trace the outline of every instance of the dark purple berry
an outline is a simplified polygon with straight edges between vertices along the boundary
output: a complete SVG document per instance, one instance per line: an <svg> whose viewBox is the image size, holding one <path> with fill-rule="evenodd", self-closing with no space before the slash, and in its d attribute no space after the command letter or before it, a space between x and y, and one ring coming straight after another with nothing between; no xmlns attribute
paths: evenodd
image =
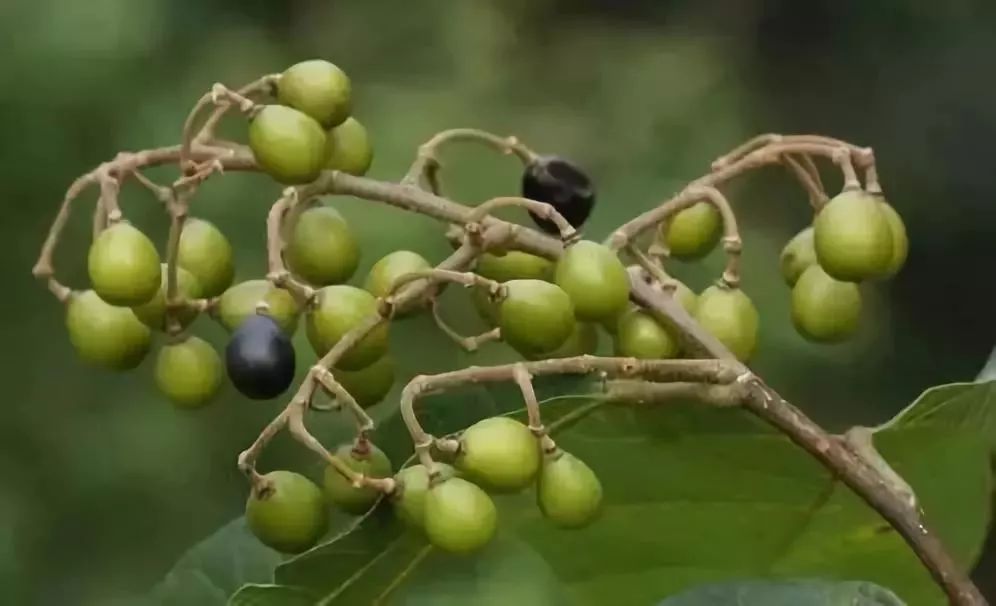
<svg viewBox="0 0 996 606"><path fill-rule="evenodd" d="M263 400L274 398L284 392L290 385L293 379L295 370L295 352L289 339L273 318L262 314L250 315L234 332L226 350L226 367L228 375L235 387L244 395L252 399Z"/></svg>
<svg viewBox="0 0 996 606"><path fill-rule="evenodd" d="M589 217L595 202L595 190L590 178L578 167L566 159L555 156L543 156L535 159L526 166L522 181L522 195L527 198L550 204L574 227L579 229ZM553 234L559 233L554 223L530 212L533 222L544 231Z"/></svg>

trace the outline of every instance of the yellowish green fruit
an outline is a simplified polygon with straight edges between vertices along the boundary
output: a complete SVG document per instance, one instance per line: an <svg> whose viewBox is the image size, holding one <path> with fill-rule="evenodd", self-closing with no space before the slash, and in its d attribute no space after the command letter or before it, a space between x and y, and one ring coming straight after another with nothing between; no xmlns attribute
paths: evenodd
<svg viewBox="0 0 996 606"><path fill-rule="evenodd" d="M892 262L894 252L891 229L888 216L876 198L861 190L847 190L834 197L819 211L814 222L814 245L818 261L826 273L838 280L856 282L882 275L888 271Z"/></svg>
<svg viewBox="0 0 996 606"><path fill-rule="evenodd" d="M397 487L395 491L391 496L393 506L397 516L410 528L418 530L424 530L425 502L430 486L429 474L424 465L418 464L400 470L395 476ZM436 470L439 475L439 482L454 477L456 470L448 464L436 463Z"/></svg>
<svg viewBox="0 0 996 606"><path fill-rule="evenodd" d="M470 294L472 302L479 316L489 325L493 327L500 325L500 303L492 300L487 288L480 286L475 286L470 289Z"/></svg>
<svg viewBox="0 0 996 606"><path fill-rule="evenodd" d="M880 276L886 278L891 277L898 273L905 263L908 253L909 242L905 225L901 217L893 207L880 198L879 207L885 215L890 228L893 250L886 272Z"/></svg>
<svg viewBox="0 0 996 606"><path fill-rule="evenodd" d="M334 64L324 60L314 59L300 62L291 66L284 71L277 83L277 99L281 104L292 107L306 114L327 128L334 127L346 120L351 111L351 83L346 73Z"/></svg>
<svg viewBox="0 0 996 606"><path fill-rule="evenodd" d="M151 343L151 330L137 318L130 308L110 305L91 290L72 294L66 309L66 324L71 344L83 362L107 369L120 371L132 369L139 365L149 350Z"/></svg>
<svg viewBox="0 0 996 606"><path fill-rule="evenodd" d="M166 294L168 273L166 264L162 264L162 274L161 287L155 296L145 304L132 308L135 314L140 320L151 328L159 330L165 330L166 300ZM177 291L181 298L188 300L202 298L202 292L199 283L192 273L178 266L177 271ZM197 311L192 309L180 309L176 317L183 328L187 326L197 317Z"/></svg>
<svg viewBox="0 0 996 606"><path fill-rule="evenodd" d="M747 295L737 288L733 289L711 286L700 294L694 317L702 327L713 335L741 361L746 363L752 357L757 344L759 324L759 315L754 305Z"/></svg>
<svg viewBox="0 0 996 606"><path fill-rule="evenodd" d="M680 352L680 346L678 341L669 330L656 321L651 315L638 309L634 309L625 313L618 322L615 338L615 350L617 355L625 357L632 357L640 359L668 359L677 357Z"/></svg>
<svg viewBox="0 0 996 606"><path fill-rule="evenodd" d="M232 284L234 277L234 265L232 248L227 238L213 223L197 218L188 218L184 224L179 243L177 260L179 266L191 273L196 278L201 290L201 296L206 298L215 297L221 294Z"/></svg>
<svg viewBox="0 0 996 606"><path fill-rule="evenodd" d="M369 135L365 127L353 117L349 117L343 123L329 131L327 135L329 157L327 168L344 172L358 176L365 175L371 166L373 159L373 150Z"/></svg>
<svg viewBox="0 0 996 606"><path fill-rule="evenodd" d="M334 377L339 384L348 391L361 407L368 408L377 404L389 393L394 383L395 375L395 364L389 353L371 364L358 370L351 371L338 368L334 369Z"/></svg>
<svg viewBox="0 0 996 606"><path fill-rule="evenodd" d="M247 318L255 314L257 305L262 302L266 304L268 308L265 314L273 318L285 333L292 335L296 329L299 310L297 303L288 291L274 286L268 280L256 279L242 282L231 287L222 294L215 312L220 321L228 331L233 332Z"/></svg>
<svg viewBox="0 0 996 606"><path fill-rule="evenodd" d="M537 503L543 515L557 526L574 529L586 526L596 519L601 510L603 494L601 483L595 473L582 461L573 455L558 449L553 453L545 455L537 483Z"/></svg>
<svg viewBox="0 0 996 606"><path fill-rule="evenodd" d="M372 487L356 487L333 467L329 464L324 471L324 492L328 501L347 513L358 515L365 513L374 505L381 493ZM373 444L366 442L362 447L346 444L340 445L335 452L336 456L352 470L372 478L382 478L391 477L392 473L391 463L385 454Z"/></svg>
<svg viewBox="0 0 996 606"><path fill-rule="evenodd" d="M161 279L161 265L159 256L153 243L147 236L127 222L121 221L103 230L96 238L90 248L88 256L88 273L94 291L109 304L121 306L133 306L140 305L152 299L159 290Z"/></svg>
<svg viewBox="0 0 996 606"><path fill-rule="evenodd" d="M438 483L430 488L425 499L424 510L424 527L427 537L433 546L451 553L466 554L479 550L491 541L497 529L497 510L491 498L478 486L459 477L452 477Z"/></svg>
<svg viewBox="0 0 996 606"><path fill-rule="evenodd" d="M306 334L317 356L323 356L348 332L378 313L376 299L367 291L348 285L326 286L317 292L314 307L306 314ZM354 345L340 359L336 366L346 370L359 370L371 364L387 353L389 340L388 324L382 322Z"/></svg>
<svg viewBox="0 0 996 606"><path fill-rule="evenodd" d="M598 333L597 326L593 323L575 322L575 327L571 334L561 346L550 352L542 354L523 355L527 359L534 360L573 357L584 355L594 355L598 347Z"/></svg>
<svg viewBox="0 0 996 606"><path fill-rule="evenodd" d="M566 249L556 264L554 281L570 297L577 319L585 321L601 321L619 315L627 306L629 294L629 284L626 270L616 254L604 245L590 241L579 241Z"/></svg>
<svg viewBox="0 0 996 606"><path fill-rule="evenodd" d="M844 340L853 334L859 326L861 310L861 296L857 283L836 280L830 276L817 264L807 268L799 278L792 290L791 311L794 326L803 337L816 342L836 342Z"/></svg>
<svg viewBox="0 0 996 606"><path fill-rule="evenodd" d="M722 232L722 221L720 213L712 204L705 202L699 202L677 213L661 226L661 235L663 243L668 249L671 256L678 259L691 260L702 258L714 248L719 240Z"/></svg>
<svg viewBox="0 0 996 606"><path fill-rule="evenodd" d="M480 257L474 271L483 277L500 282L504 282L515 279L526 279L549 280L553 274L553 262L542 257L511 249L503 254L485 253Z"/></svg>
<svg viewBox="0 0 996 606"><path fill-rule="evenodd" d="M384 297L391 293L396 281L404 275L430 270L432 266L425 258L414 252L406 250L400 250L388 254L380 259L371 267L364 284L364 288L376 297Z"/></svg>
<svg viewBox="0 0 996 606"><path fill-rule="evenodd" d="M247 525L255 536L264 544L280 552L290 554L300 553L312 547L325 532L328 524L328 511L318 486L306 477L290 471L273 471L263 476L253 488L247 501L245 515Z"/></svg>
<svg viewBox="0 0 996 606"><path fill-rule="evenodd" d="M461 447L454 465L469 479L489 490L497 492L514 492L524 488L533 482L540 466L540 448L537 439L523 423L508 417L492 417L478 422L465 430L460 438Z"/></svg>
<svg viewBox="0 0 996 606"><path fill-rule="evenodd" d="M303 211L297 216L296 221L290 232L284 254L288 267L294 274L315 285L339 284L348 281L357 268L360 258L360 249L348 225L338 212L328 207L316 206Z"/></svg>
<svg viewBox="0 0 996 606"><path fill-rule="evenodd" d="M538 280L512 280L504 284L506 295L499 305L499 316L502 339L509 345L525 356L549 353L564 344L574 330L575 316L571 300L563 290L554 284Z"/></svg>
<svg viewBox="0 0 996 606"><path fill-rule="evenodd" d="M173 403L182 408L199 408L207 404L217 393L222 383L223 369L220 357L213 347L206 341L196 336L185 336L180 341L164 345L158 353L155 369L155 381L157 386Z"/></svg>
<svg viewBox="0 0 996 606"><path fill-rule="evenodd" d="M310 116L293 108L280 105L267 105L251 118L249 128L249 146L259 167L278 182L289 185L309 183L318 177L327 162L326 134L321 125Z"/></svg>
<svg viewBox="0 0 996 606"><path fill-rule="evenodd" d="M793 286L805 270L818 262L814 245L814 227L807 227L792 238L785 246L780 256L780 269L784 280L789 286Z"/></svg>

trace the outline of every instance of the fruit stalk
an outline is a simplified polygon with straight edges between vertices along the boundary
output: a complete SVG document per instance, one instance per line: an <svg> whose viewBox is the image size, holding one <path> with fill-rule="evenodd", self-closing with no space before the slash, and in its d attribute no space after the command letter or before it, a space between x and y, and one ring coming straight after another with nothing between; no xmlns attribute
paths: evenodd
<svg viewBox="0 0 996 606"><path fill-rule="evenodd" d="M561 240L566 246L580 237L575 229L552 205L521 197L497 197L486 201L475 207L469 219L473 222L478 222L485 216L489 215L498 208L513 206L521 207L555 224L560 234Z"/></svg>
<svg viewBox="0 0 996 606"><path fill-rule="evenodd" d="M431 310L434 322L440 330L442 332L464 350L468 352L476 352L481 345L489 342L501 340L501 329L497 327L477 335L468 336L464 336L448 325L441 315L440 308L437 298L433 297L430 303Z"/></svg>
<svg viewBox="0 0 996 606"><path fill-rule="evenodd" d="M403 178L400 183L404 186L412 186L419 187L423 177L435 179L434 171L438 168L439 164L437 153L445 144L460 142L477 142L488 146L503 154L514 154L525 164L531 161L536 155L533 151L523 144L515 136L501 137L482 130L470 128L457 128L438 133L425 143L420 146L416 158Z"/></svg>
<svg viewBox="0 0 996 606"><path fill-rule="evenodd" d="M797 160L790 155L786 154L782 161L793 173L806 191L809 197L810 203L814 210L818 211L829 199L821 184L816 179L819 174L814 172L815 167L810 156L803 156L809 160L809 167L805 167Z"/></svg>
<svg viewBox="0 0 996 606"><path fill-rule="evenodd" d="M539 441L541 449L544 453L553 453L557 448L556 443L550 437L542 421L540 407L532 382L532 376L523 364L516 364L513 370L513 379L520 389L525 403L530 431L536 436Z"/></svg>
<svg viewBox="0 0 996 606"><path fill-rule="evenodd" d="M319 383L329 396L335 398L339 405L347 408L356 418L359 436L365 438L375 427L374 421L341 384L335 380L333 373L322 368L316 371L317 379Z"/></svg>

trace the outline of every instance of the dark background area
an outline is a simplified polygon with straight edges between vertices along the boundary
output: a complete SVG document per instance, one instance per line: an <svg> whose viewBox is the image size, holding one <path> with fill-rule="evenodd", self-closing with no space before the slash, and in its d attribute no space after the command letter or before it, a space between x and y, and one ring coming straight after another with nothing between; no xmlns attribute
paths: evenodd
<svg viewBox="0 0 996 606"><path fill-rule="evenodd" d="M136 373L118 376L86 369L76 360L65 335L61 308L30 276L31 265L65 188L76 177L120 150L174 144L189 106L217 80L233 86L306 58L323 57L343 67L353 78L357 116L370 130L377 151L371 177L400 178L419 143L446 127L473 126L518 136L538 150L565 154L588 168L599 184L599 204L586 233L600 239L615 225L661 201L707 169L711 160L758 132L823 133L875 148L886 195L905 218L912 244L907 267L894 281L865 288L865 322L857 340L833 348L806 343L793 332L776 258L783 243L810 220L805 196L786 173L772 168L739 180L727 189L745 230L745 289L762 311L762 341L754 366L774 387L831 428L884 421L930 385L971 379L983 365L996 336L993 263L996 259L996 177L992 165L996 120L996 6L990 2L670 1L562 0L380 2L127 0L1 2L0 187L6 207L0 229L4 254L5 416L0 429L0 583L4 604L124 604L156 582L184 549L242 511L246 490L234 460L282 403L250 403L227 388L219 402L195 414L175 410L153 388L148 360ZM257 176L229 175L204 186L193 208L225 229L237 250L240 278L263 275L263 217L280 189ZM437 223L355 200L336 201L365 245L359 280L379 256L402 245L437 260L448 251ZM445 157L444 186L452 197L468 204L518 190L518 169L512 161L473 150ZM469 362L418 320L394 334L403 372L411 374ZM61 277L82 287L92 194L83 197L58 257ZM164 243L167 222L148 193L126 187L121 201L129 218ZM675 272L699 290L718 274L723 259L716 253L699 266L677 266ZM279 440L266 463L301 462L306 456ZM976 575L996 600L992 558ZM197 332L221 345L223 330L201 319ZM453 304L455 322L471 325L473 309ZM299 334L302 370L312 357ZM339 422L330 418L319 431L333 435ZM478 355L478 363L502 356L502 351Z"/></svg>

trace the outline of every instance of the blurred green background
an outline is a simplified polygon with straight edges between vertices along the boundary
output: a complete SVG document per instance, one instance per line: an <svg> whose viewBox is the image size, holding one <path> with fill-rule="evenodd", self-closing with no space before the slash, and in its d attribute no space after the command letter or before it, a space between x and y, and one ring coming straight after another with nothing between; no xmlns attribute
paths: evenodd
<svg viewBox="0 0 996 606"><path fill-rule="evenodd" d="M906 220L913 246L906 269L895 281L866 289L865 325L853 343L830 347L807 344L790 328L788 292L776 271L778 250L809 219L805 196L785 171L770 168L727 187L745 231L745 289L762 310L762 342L754 367L789 398L833 428L885 420L932 384L972 379L996 338L993 262L996 258L996 177L991 165L996 126L996 4L982 1L923 2L562 0L371 2L169 0L1 1L0 181L7 210L0 225L6 253L0 260L10 288L4 298L5 404L0 469L0 602L14 604L125 604L156 582L187 547L241 512L246 491L234 459L282 404L247 402L228 387L219 402L198 413L178 412L153 389L149 360L135 374L113 375L84 368L75 358L64 332L62 310L28 271L69 181L121 150L174 144L189 106L216 81L236 85L309 57L325 57L347 70L354 82L356 115L372 133L376 154L371 177L398 179L420 143L442 128L472 126L518 136L540 151L561 153L586 166L598 183L599 204L585 232L600 239L615 225L662 200L707 169L711 160L755 133L768 132L829 134L875 148L886 193ZM259 176L231 175L205 184L193 208L225 229L238 253L239 276L258 277L264 272L264 214L280 188ZM380 255L403 246L438 261L450 250L434 222L355 200L335 200L365 245L357 282ZM473 148L445 156L444 192L465 203L517 192L519 169L514 162ZM393 347L406 376L470 363L421 319L395 330ZM94 194L84 195L59 253L60 274L73 287L85 285L84 259ZM164 243L167 221L148 193L128 186L121 197L127 217ZM700 266L676 266L675 272L699 290L718 274L723 260L717 253ZM262 464L306 466L311 459L280 438ZM454 323L469 330L476 325L472 308L454 294L446 302ZM316 433L331 442L344 433L337 417L317 418ZM202 318L194 330L223 346L224 330ZM477 362L509 358L501 347L478 355ZM299 367L313 358L299 334ZM977 575L993 586L991 561ZM149 173L166 183L174 177L170 169ZM245 126L235 121L228 129L236 137Z"/></svg>

